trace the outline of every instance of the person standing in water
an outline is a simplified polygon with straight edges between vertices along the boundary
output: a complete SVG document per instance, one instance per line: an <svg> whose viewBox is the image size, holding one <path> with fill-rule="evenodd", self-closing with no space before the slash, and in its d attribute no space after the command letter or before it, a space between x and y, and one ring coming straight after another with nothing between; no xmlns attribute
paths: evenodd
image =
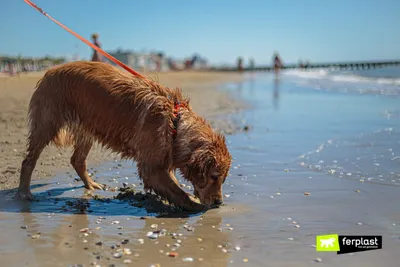
<svg viewBox="0 0 400 267"><path fill-rule="evenodd" d="M240 57L238 57L237 62L237 68L240 72L243 71L243 59Z"/></svg>
<svg viewBox="0 0 400 267"><path fill-rule="evenodd" d="M282 67L283 67L283 65L278 53L276 52L275 51L273 60L274 70L275 74L277 75Z"/></svg>
<svg viewBox="0 0 400 267"><path fill-rule="evenodd" d="M95 34L92 34L92 38L93 44L100 48L101 48L101 45L98 39L99 35L97 33L93 33ZM101 56L97 51L93 49L92 61L103 61Z"/></svg>

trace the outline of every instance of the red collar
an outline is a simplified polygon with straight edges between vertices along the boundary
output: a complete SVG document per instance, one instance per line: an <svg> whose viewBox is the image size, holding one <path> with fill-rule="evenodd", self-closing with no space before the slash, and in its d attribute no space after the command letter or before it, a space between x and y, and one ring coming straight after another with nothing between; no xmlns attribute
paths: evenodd
<svg viewBox="0 0 400 267"><path fill-rule="evenodd" d="M180 103L178 100L176 100L175 99L174 104L173 117L174 115L173 124L173 131L172 129L173 136L173 140L175 140L176 139L178 124L180 120L181 116L180 109L181 108L185 107L185 105Z"/></svg>

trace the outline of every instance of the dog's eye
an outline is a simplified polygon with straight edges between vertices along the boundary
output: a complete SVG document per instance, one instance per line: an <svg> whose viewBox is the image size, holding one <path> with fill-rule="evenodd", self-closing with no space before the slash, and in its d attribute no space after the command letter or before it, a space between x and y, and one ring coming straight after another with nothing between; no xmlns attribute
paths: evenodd
<svg viewBox="0 0 400 267"><path fill-rule="evenodd" d="M211 179L214 181L217 181L219 177L218 175L211 175Z"/></svg>

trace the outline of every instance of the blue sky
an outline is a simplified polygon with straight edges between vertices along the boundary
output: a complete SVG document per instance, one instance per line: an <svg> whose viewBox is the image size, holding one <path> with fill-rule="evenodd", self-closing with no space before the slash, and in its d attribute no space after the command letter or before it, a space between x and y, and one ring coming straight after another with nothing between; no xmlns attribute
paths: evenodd
<svg viewBox="0 0 400 267"><path fill-rule="evenodd" d="M400 34L398 30L400 26L400 0L337 0L333 1L315 0L200 0L113 0L32 0L52 16L89 40L91 32L98 32L104 49L113 50L118 48L138 50L160 50L180 59L189 56L196 52L206 57L213 63L234 63L238 56L253 57L258 64L271 62L272 53L277 49L286 63L294 63L301 59L308 59L313 62L356 60L400 59ZM58 56L70 56L77 52L81 57L90 58L91 49L54 23L20 0L0 0L0 54L35 56L43 56L47 54Z"/></svg>

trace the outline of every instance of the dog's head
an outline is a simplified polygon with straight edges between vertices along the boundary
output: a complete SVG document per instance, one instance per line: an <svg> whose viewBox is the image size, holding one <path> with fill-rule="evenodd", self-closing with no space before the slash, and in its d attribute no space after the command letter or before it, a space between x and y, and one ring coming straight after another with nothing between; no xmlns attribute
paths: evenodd
<svg viewBox="0 0 400 267"><path fill-rule="evenodd" d="M191 181L194 187L194 193L200 200L204 204L210 207L218 206L222 204L223 200L222 191L222 186L228 174L231 164L232 158L227 148L224 135L218 134L214 134L211 139L201 143L193 150L189 160L186 165L181 170L184 176L187 180Z"/></svg>

